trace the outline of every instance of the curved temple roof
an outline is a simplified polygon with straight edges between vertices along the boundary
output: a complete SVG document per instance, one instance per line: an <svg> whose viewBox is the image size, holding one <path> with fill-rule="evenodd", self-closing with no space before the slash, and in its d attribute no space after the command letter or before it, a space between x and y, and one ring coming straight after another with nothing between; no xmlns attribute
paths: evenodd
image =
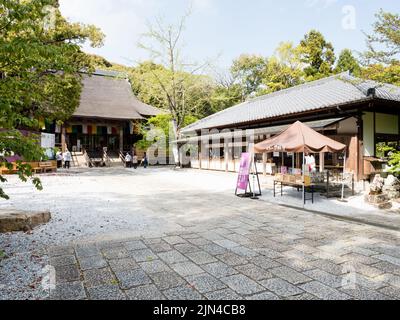
<svg viewBox="0 0 400 320"><path fill-rule="evenodd" d="M97 72L92 75L82 74L82 83L83 85L80 104L73 116L84 117L123 120L129 120L142 119L145 117L158 115L161 111L138 100L133 93L130 83L127 79L118 77L116 75L102 72Z"/></svg>
<svg viewBox="0 0 400 320"><path fill-rule="evenodd" d="M188 133L199 130L232 126L243 124L255 121L260 121L281 116L287 116L297 114L308 111L313 111L369 100L373 98L368 94L369 89L375 88L375 97L378 98L400 102L400 88L392 85L379 83L372 81L366 81L352 76L347 73L343 73L338 75L315 81L256 98L227 109L203 119L183 129L181 133Z"/></svg>

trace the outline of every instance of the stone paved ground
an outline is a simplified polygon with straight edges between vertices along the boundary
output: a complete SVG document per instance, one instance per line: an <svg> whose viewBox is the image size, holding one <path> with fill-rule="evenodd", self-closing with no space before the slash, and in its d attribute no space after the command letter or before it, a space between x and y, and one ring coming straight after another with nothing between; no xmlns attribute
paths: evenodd
<svg viewBox="0 0 400 320"><path fill-rule="evenodd" d="M231 183L235 178L206 173L190 172L175 174L178 180L162 180L163 176L153 177L149 173L145 178L149 184L131 194L141 206L129 213L143 216L151 222L152 218L168 222L168 229L163 230L162 223L157 223L158 233L149 226L152 232L128 233L109 232L115 236L107 240L102 236L61 242L43 249L56 273L49 272L50 278L55 275L56 285L48 299L211 299L215 300L236 299L258 299L262 300L285 299L307 300L312 299L400 299L400 233L372 226L336 220L302 211L262 202L236 198L232 195ZM217 186L224 180L225 186Z"/></svg>
<svg viewBox="0 0 400 320"><path fill-rule="evenodd" d="M86 243L70 246L49 248L50 263L55 267L58 283L51 295L52 299L210 299L259 299L263 300L286 299L311 299L338 300L360 299L377 300L400 299L400 239L398 233L374 227L355 224L312 215L304 212L242 199L231 199L232 216L220 218L216 209L215 218L204 221L181 221L182 230L159 237L140 237L113 241ZM227 200L221 195L212 195L207 200L220 199L225 206ZM190 199L182 200L190 207Z"/></svg>

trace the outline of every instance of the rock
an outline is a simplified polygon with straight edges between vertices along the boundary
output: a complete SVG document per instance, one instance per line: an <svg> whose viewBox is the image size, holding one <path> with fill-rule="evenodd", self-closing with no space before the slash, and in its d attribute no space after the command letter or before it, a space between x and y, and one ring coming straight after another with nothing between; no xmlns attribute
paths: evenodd
<svg viewBox="0 0 400 320"><path fill-rule="evenodd" d="M385 182L384 182L386 187L395 187L395 189L399 190L400 188L400 180L394 176L393 175L389 175Z"/></svg>
<svg viewBox="0 0 400 320"><path fill-rule="evenodd" d="M376 205L382 204L388 202L389 199L388 199L387 195L383 194L380 194L376 195L366 195L365 197L365 201L371 204Z"/></svg>
<svg viewBox="0 0 400 320"><path fill-rule="evenodd" d="M380 175L376 175L373 181L373 182L370 187L370 194L373 195L377 195L381 194L384 186L384 180Z"/></svg>
<svg viewBox="0 0 400 320"><path fill-rule="evenodd" d="M387 203L382 203L377 205L378 209L383 210L388 210L392 209L393 206L391 202L385 202Z"/></svg>
<svg viewBox="0 0 400 320"><path fill-rule="evenodd" d="M51 217L51 212L31 212L12 210L0 210L0 233L12 232L17 231L21 231L28 232L37 226L46 223L50 221Z"/></svg>

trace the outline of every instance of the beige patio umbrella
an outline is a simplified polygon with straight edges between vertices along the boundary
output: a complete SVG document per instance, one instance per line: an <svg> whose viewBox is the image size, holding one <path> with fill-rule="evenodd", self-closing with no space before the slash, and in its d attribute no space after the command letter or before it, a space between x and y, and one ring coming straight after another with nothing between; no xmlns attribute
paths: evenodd
<svg viewBox="0 0 400 320"><path fill-rule="evenodd" d="M312 153L318 153L325 152L336 153L344 151L346 149L346 145L342 144L317 132L301 122L298 121L291 126L279 135L264 141L255 145L255 151L261 153L267 152Z"/></svg>
<svg viewBox="0 0 400 320"><path fill-rule="evenodd" d="M255 145L255 153L274 152L303 153L303 165L305 161L305 153L338 153L346 150L347 146L317 132L301 122L298 121L280 134ZM303 201L305 194L305 188L303 184ZM304 169L303 171L303 182L304 180ZM343 181L343 188L344 186L344 179ZM344 169L345 171L345 164Z"/></svg>

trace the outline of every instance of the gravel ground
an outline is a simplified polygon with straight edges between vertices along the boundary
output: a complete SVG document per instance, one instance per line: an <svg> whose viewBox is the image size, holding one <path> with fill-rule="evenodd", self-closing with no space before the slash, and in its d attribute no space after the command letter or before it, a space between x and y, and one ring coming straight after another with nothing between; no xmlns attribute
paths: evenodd
<svg viewBox="0 0 400 320"><path fill-rule="evenodd" d="M3 186L12 199L8 201L0 200L0 209L10 208L35 211L48 210L53 214L50 223L36 228L32 233L16 233L0 234L0 251L6 256L0 259L0 299L36 299L43 296L40 285L43 275L43 269L48 263L46 249L50 246L56 246L74 243L87 242L153 235L159 236L165 233L179 230L183 227L165 218L161 203L157 203L157 194L174 192L183 194L187 188L219 190L232 186L231 180L227 185L225 179L217 179L211 184L204 183L208 177L196 172L189 181L184 171L176 171L170 168L160 168L132 170L114 168L109 169L74 170L55 174L43 175L41 179L44 187L44 191L38 191L29 183L23 184L14 176L8 177L10 181ZM228 175L228 181L234 177Z"/></svg>
<svg viewBox="0 0 400 320"><path fill-rule="evenodd" d="M232 195L237 177L236 174L190 170L174 170L170 168L158 168L131 170L121 168L105 169L77 170L42 176L44 190L40 192L34 189L33 185L20 183L16 177L11 176L3 188L12 198L8 201L0 201L0 209L10 208L35 211L48 210L52 213L52 219L50 223L37 228L32 233L16 233L0 234L0 250L4 251L6 257L0 258L0 299L40 299L45 294L40 285L44 276L43 269L48 265L47 250L48 246L54 246L106 240L123 239L145 236L161 237L166 233L180 231L193 219L197 222L214 217L217 211L219 217L228 216L235 213L236 207L228 203L218 205L219 193ZM331 201L325 200L319 207L334 207L343 212L343 205L335 207ZM271 200L271 191L267 191L264 200ZM182 206L176 206L177 200Z"/></svg>

